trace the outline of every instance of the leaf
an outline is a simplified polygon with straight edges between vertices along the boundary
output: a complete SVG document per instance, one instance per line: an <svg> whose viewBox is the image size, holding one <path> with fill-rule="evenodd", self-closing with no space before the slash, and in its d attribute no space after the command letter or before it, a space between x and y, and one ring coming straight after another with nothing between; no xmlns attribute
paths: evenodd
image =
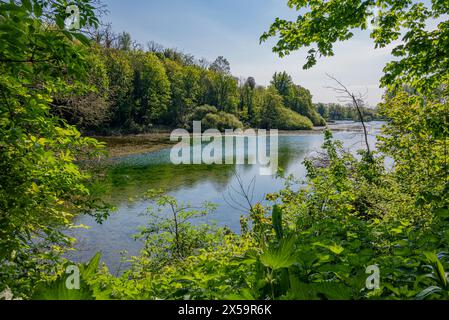
<svg viewBox="0 0 449 320"><path fill-rule="evenodd" d="M255 298L250 290L251 289L243 289L240 293L236 294L232 294L226 297L226 300L230 300L237 301L237 300L244 301L252 301L257 299Z"/></svg>
<svg viewBox="0 0 449 320"><path fill-rule="evenodd" d="M345 249L341 246L336 244L331 245L327 245L319 242L315 243L312 245L319 246L325 248L329 250L333 253L337 255L340 255L344 250Z"/></svg>
<svg viewBox="0 0 449 320"><path fill-rule="evenodd" d="M32 5L30 0L22 0L22 3L25 9L30 12L32 11Z"/></svg>
<svg viewBox="0 0 449 320"><path fill-rule="evenodd" d="M434 286L432 286L422 291L416 296L416 300L424 300L430 297L431 295L439 293L443 291L441 288Z"/></svg>
<svg viewBox="0 0 449 320"><path fill-rule="evenodd" d="M272 269L277 270L290 267L295 263L297 259L294 255L295 251L294 252L295 239L294 237L291 237L281 240L278 246L272 246L265 252L261 255L260 259L263 265Z"/></svg>
<svg viewBox="0 0 449 320"><path fill-rule="evenodd" d="M424 254L429 261L432 265L436 278L440 285L444 288L448 288L448 284L445 271L443 266L435 253L425 252Z"/></svg>
<svg viewBox="0 0 449 320"><path fill-rule="evenodd" d="M37 3L35 3L34 6L34 14L37 18L41 17L43 12L42 7L42 6Z"/></svg>
<svg viewBox="0 0 449 320"><path fill-rule="evenodd" d="M81 273L81 275L84 279L88 279L93 277L98 269L101 257L101 253L97 253L86 266L82 266L80 269Z"/></svg>
<svg viewBox="0 0 449 320"><path fill-rule="evenodd" d="M90 40L84 35L80 33L74 33L73 36L83 44L87 46L91 45L90 44Z"/></svg>
<svg viewBox="0 0 449 320"><path fill-rule="evenodd" d="M282 216L282 212L281 208L277 205L275 205L273 209L272 216L272 221L273 227L276 233L277 239L280 240L283 238Z"/></svg>
<svg viewBox="0 0 449 320"><path fill-rule="evenodd" d="M445 219L449 218L449 208L441 208L436 210L435 209L435 214L439 217Z"/></svg>
<svg viewBox="0 0 449 320"><path fill-rule="evenodd" d="M32 297L32 300L61 300L65 301L76 300L94 300L93 296L93 292L89 286L80 278L80 290L72 289L68 289L66 285L66 276L60 276L58 279L52 282L44 284L38 287Z"/></svg>
<svg viewBox="0 0 449 320"><path fill-rule="evenodd" d="M296 285L291 289L287 295L288 299L303 300L316 300L320 299L333 300L347 300L352 298L353 294L352 289L348 287L341 283L327 282L321 282L319 283L300 283Z"/></svg>

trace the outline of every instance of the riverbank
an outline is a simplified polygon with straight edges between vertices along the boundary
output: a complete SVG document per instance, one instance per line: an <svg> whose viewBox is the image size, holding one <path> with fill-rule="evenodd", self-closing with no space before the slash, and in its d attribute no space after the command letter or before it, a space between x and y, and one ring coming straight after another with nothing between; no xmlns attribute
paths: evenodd
<svg viewBox="0 0 449 320"><path fill-rule="evenodd" d="M153 133L137 135L118 136L98 137L93 137L100 141L106 143L108 154L110 158L122 157L123 156L140 154L144 153L153 152L172 146L174 143L170 141L170 132L165 132Z"/></svg>
<svg viewBox="0 0 449 320"><path fill-rule="evenodd" d="M170 137L171 131L166 130L154 133L141 134L137 135L93 137L100 141L106 143L108 152L110 158L116 158L131 155L135 155L158 151L167 148L176 144L176 142L171 142ZM351 122L343 122L339 123L334 123L330 124L326 127L315 127L311 130L279 130L279 136L294 136L307 135L321 133L327 128L334 132L349 131L361 131L362 127L361 123ZM369 128L371 123L366 123Z"/></svg>

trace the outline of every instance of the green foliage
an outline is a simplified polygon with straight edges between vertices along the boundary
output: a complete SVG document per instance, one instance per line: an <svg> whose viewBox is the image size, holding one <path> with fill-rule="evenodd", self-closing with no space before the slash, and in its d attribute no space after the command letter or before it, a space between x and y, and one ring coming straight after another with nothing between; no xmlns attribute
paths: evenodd
<svg viewBox="0 0 449 320"><path fill-rule="evenodd" d="M261 120L260 127L268 129L291 130L297 130L312 129L313 123L308 118L304 117L289 109L284 107L283 100L281 96L274 90L268 90L265 94L263 100L263 104L261 108Z"/></svg>
<svg viewBox="0 0 449 320"><path fill-rule="evenodd" d="M324 126L327 124L324 120L316 111L313 105L312 100L312 96L310 91L300 86L294 84L292 78L285 72L281 73L275 73L272 80L271 84L283 98L283 102L286 107L305 117L309 118L315 126Z"/></svg>
<svg viewBox="0 0 449 320"><path fill-rule="evenodd" d="M303 68L310 68L316 64L318 57L328 57L334 55L333 47L336 42L348 40L354 36L354 29L367 30L369 22L377 25L369 32L377 48L383 48L401 39L401 43L395 46L391 53L397 58L387 64L382 83L391 87L400 87L404 84L409 84L413 87L425 91L436 88L447 78L448 61L444 53L449 41L447 35L449 23L445 21L439 22L435 29L427 28L427 21L433 19L437 20L449 12L444 0L420 1L389 1L385 0L377 1L348 0L316 1L288 0L288 6L302 12L302 9L309 9L304 13L299 15L295 22L277 18L268 31L261 36L261 42L278 35L279 39L273 50L282 57L302 48L308 48L307 62ZM379 12L377 19L372 13Z"/></svg>
<svg viewBox="0 0 449 320"><path fill-rule="evenodd" d="M38 286L32 296L32 300L62 300L66 301L71 300L94 300L94 293L92 287L88 284L95 276L97 272L101 258L101 254L97 254L86 264L82 264L74 266L80 271L75 276L79 276L79 289L75 288L69 289L67 283L71 282L67 274L60 275L55 279L39 285Z"/></svg>
<svg viewBox="0 0 449 320"><path fill-rule="evenodd" d="M192 66L183 67L183 66L170 60L165 60L165 67L171 86L171 101L168 112L169 118L171 118L174 124L186 127L189 125L189 116L197 106L200 95L200 84L201 72L199 68Z"/></svg>
<svg viewBox="0 0 449 320"><path fill-rule="evenodd" d="M308 1L290 0L288 5L300 9L309 4L310 10L291 23L278 18L262 39L281 34L275 50L282 55L314 43L318 47L309 51L307 68L316 63L316 55L331 56L334 42L349 39L353 28L365 29L370 4L381 8L379 25L371 34L377 46L383 47L400 37L399 27L405 28L403 43L393 50L397 60L387 66L383 81L390 89L379 109L387 121L376 152L352 155L326 130L322 153L306 160L307 180L298 189L289 178L283 190L267 196L274 206L255 204L241 220L242 234L200 223L215 207L208 203L198 206L179 203L172 197L154 189L145 196L153 205L148 211L150 219L139 235L145 242L141 254L130 261L131 267L123 276L113 277L106 268L98 270L100 256L96 255L89 263L80 265L81 289L76 291L67 289L65 267L71 264L60 258L64 246L72 243L61 232L76 214L91 213L100 221L107 215L107 208L96 201L87 186L91 178L75 164L98 155L102 145L92 139L82 137L75 127L60 119L57 114L86 129L109 124L111 128L124 126L127 132L145 132L155 124L187 125L185 121L202 120L205 126L223 129L253 125L269 129L308 129L324 123L313 107L310 91L294 84L288 73L275 74L270 88L257 87L254 78L241 84L231 76L229 63L222 56L208 69L195 64L192 57L169 49L145 52L134 45L129 34L122 33L116 46L92 47L82 33L64 30L65 2L45 1L0 2L0 263L0 292L17 297L42 299L448 299L449 195L449 156L448 152L449 118L446 47L447 22L441 22L435 30L426 30L424 20L448 13L442 1L432 0L432 8L425 10L423 4L404 1ZM83 25L96 26L95 10L89 1L79 1ZM378 266L381 272L380 286L374 290L366 288L367 266ZM317 109L324 118L348 117L339 107L318 105ZM94 100L101 106L101 114L90 114L86 111ZM385 167L386 156L393 161Z"/></svg>
<svg viewBox="0 0 449 320"><path fill-rule="evenodd" d="M289 109L285 108L280 108L277 121L274 122L276 123L275 128L282 130L309 130L313 128L313 123L309 118L302 116L295 112Z"/></svg>
<svg viewBox="0 0 449 320"><path fill-rule="evenodd" d="M201 121L209 114L216 114L219 112L218 111L216 107L207 105L204 105L196 108L191 116L191 120L196 121Z"/></svg>
<svg viewBox="0 0 449 320"><path fill-rule="evenodd" d="M360 117L356 109L351 106L347 105L343 105L331 103L329 104L319 103L315 105L315 107L317 112L325 119L329 121L347 120L356 121L360 121ZM378 107L372 109L370 108L361 108L364 121L380 121L385 120L380 114Z"/></svg>
<svg viewBox="0 0 449 320"><path fill-rule="evenodd" d="M442 210L441 217L429 215L428 206L416 206L412 199L417 195L414 185L403 184L402 176L384 169L382 157L375 157L375 162L363 158L358 159L344 151L340 142L334 141L331 134L327 132L322 156L308 160L305 164L308 170L307 187L294 192L288 185L282 192L267 197L281 204L274 206L270 217L266 215L267 209L259 205L255 205L248 216L242 220L242 236L215 234L213 247L206 247L183 258L181 263L166 262L164 270L164 280L157 276L160 269L149 268L139 260L135 260L133 278L139 289L138 297L182 299L223 298L258 299L439 299L447 297L447 279L444 261L427 252L448 247L447 229L449 221ZM379 266L381 273L380 288L373 291L365 288L366 268L373 265ZM104 275L100 283L118 290L108 275ZM121 293L120 298L134 298L125 293ZM240 248L234 252L226 250L235 246ZM224 261L218 253L227 252ZM225 291L234 293L230 296L225 295ZM113 280L121 283L126 280ZM225 279L223 286L218 284Z"/></svg>
<svg viewBox="0 0 449 320"><path fill-rule="evenodd" d="M87 75L88 61L84 44L89 43L81 33L64 30L65 2L49 1L2 2L0 4L0 40L1 44L0 59L0 276L0 290L8 286L16 294L27 295L36 281L54 268L51 264L59 260L60 247L71 242L61 232L61 228L69 226L74 214L87 213L95 214L100 221L105 216L105 208L92 198L86 184L91 177L79 169L75 162L100 155L101 144L91 138L83 138L76 128L49 113L56 96L70 94L81 88L88 89L80 83ZM82 25L94 27L98 23L89 1L79 1Z"/></svg>
<svg viewBox="0 0 449 320"><path fill-rule="evenodd" d="M92 46L90 51L86 58L87 67L90 71L87 77L80 86L75 79L70 79L69 82L74 83L73 89L68 92L54 93L53 100L51 106L51 112L61 118L65 119L69 124L74 125L80 130L84 132L92 132L99 131L110 121L110 97L109 78L107 72L107 68L100 48Z"/></svg>
<svg viewBox="0 0 449 320"><path fill-rule="evenodd" d="M228 129L234 129L243 128L244 126L242 123L235 115L221 111L218 111L216 107L211 106L207 105L205 105L195 108L194 112L189 117L191 121L202 121L202 127L204 130L211 129L217 129L221 131L224 131Z"/></svg>
<svg viewBox="0 0 449 320"><path fill-rule="evenodd" d="M278 270L291 267L296 261L296 257L294 255L295 238L291 237L286 239L281 239L277 245L269 247L260 257L260 261L264 266L273 270Z"/></svg>
<svg viewBox="0 0 449 320"><path fill-rule="evenodd" d="M215 114L210 113L206 115L203 119L203 124L204 128L213 128L222 131L229 129L234 129L243 128L243 124L239 121L237 117L231 114L221 111Z"/></svg>
<svg viewBox="0 0 449 320"><path fill-rule="evenodd" d="M134 52L131 56L131 63L133 67L133 76L131 96L131 104L132 108L131 113L133 117L130 125L135 124L144 128L148 128L152 125L153 121L157 119L166 111L170 96L170 84L163 65L157 57L153 53Z"/></svg>
<svg viewBox="0 0 449 320"><path fill-rule="evenodd" d="M132 40L128 32L116 35L107 29L95 32L93 38L97 43L86 57L86 70L93 70L84 81L84 86L72 85L71 89L56 95L52 105L52 113L75 125L84 133L101 135L114 133L125 134L135 134L148 132L161 127L174 127L191 128L192 116L197 119L203 105L213 106L220 113L211 112L206 121L206 127L225 128L258 127L263 118L264 102L267 89L261 86L257 87L255 79L251 77L241 83L230 72L230 64L224 57L220 57L210 66L174 49L165 49L153 43L146 52ZM292 83L288 88L289 96L283 96L284 109L292 109L297 113L282 110L285 115L279 125L284 129L307 129L311 127L308 118L316 125L321 126L326 123L313 108L311 95L309 91ZM296 113L300 114L304 117L300 119ZM290 78L286 73L285 77Z"/></svg>
<svg viewBox="0 0 449 320"><path fill-rule="evenodd" d="M205 247L212 245L214 238L209 236L212 232L213 228L206 225L202 225L198 227L192 225L192 221L210 214L215 208L214 204L205 203L201 206L194 206L190 204L180 204L172 197L165 195L161 190L150 190L145 197L150 200L158 207L154 208L149 208L148 213L150 220L147 226L142 229L139 237L145 238L145 247L141 258L146 258L146 264L151 265L152 269L160 268L171 262L178 260L182 260L191 255L196 251Z"/></svg>

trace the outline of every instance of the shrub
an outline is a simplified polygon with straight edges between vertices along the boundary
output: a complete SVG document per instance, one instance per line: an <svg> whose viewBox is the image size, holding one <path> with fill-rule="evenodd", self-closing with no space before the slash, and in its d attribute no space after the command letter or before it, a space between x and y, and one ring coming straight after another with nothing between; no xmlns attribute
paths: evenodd
<svg viewBox="0 0 449 320"><path fill-rule="evenodd" d="M263 104L261 112L261 118L260 127L268 129L291 130L305 130L313 128L313 124L310 119L307 118L284 106L283 99L275 89L268 89L263 99Z"/></svg>
<svg viewBox="0 0 449 320"><path fill-rule="evenodd" d="M277 129L284 130L309 130L313 128L313 124L311 120L306 117L299 114L287 108L283 107L279 109L279 117L277 120L276 125Z"/></svg>
<svg viewBox="0 0 449 320"><path fill-rule="evenodd" d="M206 115L210 114L214 114L218 113L218 111L216 107L208 105L204 105L196 108L191 116L191 121L202 121L202 119L206 117Z"/></svg>
<svg viewBox="0 0 449 320"><path fill-rule="evenodd" d="M212 128L217 129L221 131L228 129L234 129L243 128L243 124L235 115L231 114L222 111L215 114L210 113L205 116L202 121L203 128L208 129Z"/></svg>
<svg viewBox="0 0 449 320"><path fill-rule="evenodd" d="M222 111L218 111L216 107L208 105L204 105L196 108L190 118L191 122L194 121L202 121L202 125L203 129L217 129L221 131L228 129L232 129L243 128L243 124L235 115Z"/></svg>

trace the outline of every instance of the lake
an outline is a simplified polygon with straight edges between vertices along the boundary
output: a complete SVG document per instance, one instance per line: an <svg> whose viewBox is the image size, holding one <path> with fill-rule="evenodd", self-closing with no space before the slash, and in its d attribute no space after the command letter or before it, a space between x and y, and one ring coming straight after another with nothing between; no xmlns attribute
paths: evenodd
<svg viewBox="0 0 449 320"><path fill-rule="evenodd" d="M255 202L264 200L266 194L276 192L284 187L284 180L271 176L261 176L258 165L174 165L170 162L170 147L160 151L111 159L104 170L105 179L97 187L101 192L102 198L112 204L117 208L103 224L97 224L94 219L88 216L79 216L74 223L88 226L89 229L74 229L67 231L68 235L77 238L76 250L67 256L77 262L86 262L97 252L102 252L102 260L114 274L126 269L126 263L122 263L122 258L138 255L143 243L135 239L139 226L145 225L150 218L144 214L150 203L139 199L149 189L163 189L181 202L189 202L193 204L200 204L206 200L218 205L216 212L198 222L215 223L221 226L227 226L235 232L240 232L240 218L243 212L235 209L229 202L230 196L239 199L232 189L238 187L237 175L246 187L255 179L253 196ZM318 131L314 132L287 134L283 133L279 137L279 165L287 175L293 174L298 180L305 177L304 159L320 148L323 142L323 134ZM354 153L365 146L360 124L351 122L339 122L330 126L336 139L343 141L345 148ZM376 143L376 137L380 132L382 122L368 123L370 144L374 147Z"/></svg>

